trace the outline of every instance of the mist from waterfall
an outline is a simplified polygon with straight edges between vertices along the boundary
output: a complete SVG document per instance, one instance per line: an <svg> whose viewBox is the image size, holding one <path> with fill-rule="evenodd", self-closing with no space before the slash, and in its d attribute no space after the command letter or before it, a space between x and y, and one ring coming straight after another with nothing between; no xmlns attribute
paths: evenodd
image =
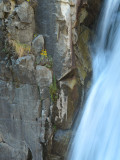
<svg viewBox="0 0 120 160"><path fill-rule="evenodd" d="M120 160L120 0L105 0L101 14L100 21L98 26L97 37L93 45L94 53L90 53L92 54L93 71L93 75L92 86L88 98L84 107L84 110L81 121L80 117L76 123L77 128L69 153L68 160Z"/></svg>

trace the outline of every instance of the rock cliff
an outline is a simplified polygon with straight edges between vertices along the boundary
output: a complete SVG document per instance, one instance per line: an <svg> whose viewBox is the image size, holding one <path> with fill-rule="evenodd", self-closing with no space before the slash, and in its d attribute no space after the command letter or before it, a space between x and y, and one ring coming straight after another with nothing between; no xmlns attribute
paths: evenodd
<svg viewBox="0 0 120 160"><path fill-rule="evenodd" d="M86 1L72 0L37 0L0 0L0 160L63 160L66 156L68 144L71 136L72 128L75 118L77 112L82 109L86 90L90 87L90 79L92 71L88 43L93 32L93 27L100 8L100 0L90 0Z"/></svg>

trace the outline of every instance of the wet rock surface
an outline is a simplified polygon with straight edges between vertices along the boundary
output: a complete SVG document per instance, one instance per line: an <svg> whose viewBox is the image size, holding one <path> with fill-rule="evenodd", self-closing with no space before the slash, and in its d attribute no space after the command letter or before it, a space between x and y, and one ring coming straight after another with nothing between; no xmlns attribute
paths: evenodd
<svg viewBox="0 0 120 160"><path fill-rule="evenodd" d="M63 130L65 131L61 130L58 130L55 135L53 141L53 153L57 155L62 156L62 159L64 159L64 157L65 157L68 146L70 139L71 135L71 131L69 130Z"/></svg>

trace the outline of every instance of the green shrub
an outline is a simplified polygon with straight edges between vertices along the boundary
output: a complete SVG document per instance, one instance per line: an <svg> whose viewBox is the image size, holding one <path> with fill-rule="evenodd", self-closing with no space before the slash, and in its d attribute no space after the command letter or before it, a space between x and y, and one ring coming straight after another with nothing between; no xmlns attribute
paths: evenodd
<svg viewBox="0 0 120 160"><path fill-rule="evenodd" d="M54 102L56 102L58 98L58 90L56 80L54 75L53 77L53 82L50 86L49 90L50 92L51 100Z"/></svg>
<svg viewBox="0 0 120 160"><path fill-rule="evenodd" d="M48 58L48 61L46 65L45 66L50 69L53 67L53 60L51 56L46 57Z"/></svg>

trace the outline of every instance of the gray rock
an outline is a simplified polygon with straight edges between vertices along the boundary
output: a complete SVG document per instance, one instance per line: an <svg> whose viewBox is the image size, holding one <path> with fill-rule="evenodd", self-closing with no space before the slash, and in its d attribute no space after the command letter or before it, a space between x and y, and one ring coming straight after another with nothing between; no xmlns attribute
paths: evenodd
<svg viewBox="0 0 120 160"><path fill-rule="evenodd" d="M66 153L67 153L67 149L70 139L71 135L71 131L69 130L58 130L55 135L53 141L53 148L52 153L57 154L59 156L65 157Z"/></svg>
<svg viewBox="0 0 120 160"><path fill-rule="evenodd" d="M37 54L38 52L40 55L41 50L44 49L44 39L42 35L40 35L38 36L34 39L32 43L32 47L33 51Z"/></svg>
<svg viewBox="0 0 120 160"><path fill-rule="evenodd" d="M13 6L12 5L14 2L13 3L9 1L5 1L3 0L5 5L4 6L4 12L6 13L10 13Z"/></svg>
<svg viewBox="0 0 120 160"><path fill-rule="evenodd" d="M17 14L20 19L21 22L26 23L32 23L32 21L34 17L34 12L33 8L29 5L29 3L25 1L26 2L24 2L15 9Z"/></svg>
<svg viewBox="0 0 120 160"><path fill-rule="evenodd" d="M0 79L4 80L7 81L5 80L10 80L11 82L12 79L12 75L10 67L8 67L6 62L5 61L1 61L0 66Z"/></svg>
<svg viewBox="0 0 120 160"><path fill-rule="evenodd" d="M16 3L19 4L23 3L25 0L16 0Z"/></svg>
<svg viewBox="0 0 120 160"><path fill-rule="evenodd" d="M45 129L46 121L49 121L46 123L50 124L50 120L48 120L49 118L48 119L51 102L50 104L50 98L48 98L44 100L43 99L42 104L41 119L41 129L42 131L40 137L40 141L43 143L45 143L46 127ZM49 141L50 132L47 138L48 138ZM48 128L49 131L51 128Z"/></svg>
<svg viewBox="0 0 120 160"><path fill-rule="evenodd" d="M36 9L35 12L36 28L37 33L38 33L42 34L45 39L46 47L47 48L45 48L50 55L54 55L54 51L57 55L57 53L55 49L56 39L57 41L55 30L56 26L55 22L56 24L56 14L55 16L56 12L56 1L54 0L49 1L49 2L48 4L48 0L43 0L45 1L39 0L38 0L38 4Z"/></svg>
<svg viewBox="0 0 120 160"><path fill-rule="evenodd" d="M30 2L29 2L32 7L32 8L36 8L38 4L38 0L30 0Z"/></svg>
<svg viewBox="0 0 120 160"><path fill-rule="evenodd" d="M36 73L33 66L34 64L34 55L30 55L23 57L19 58L13 63L11 73L12 73L11 77L14 78L6 82L4 79L0 81L0 102L1 104L0 109L0 141L2 145L1 150L7 149L0 156L1 160L15 159L13 155L19 159L27 160L30 155L34 160L43 160L42 152L43 154L41 143L45 143L46 125L46 119L50 127L51 125L51 120L49 117L51 113L50 110L51 103L49 93L49 86L52 82L52 75L51 71L47 68L42 66L37 66ZM5 68L0 68L3 69L0 77L4 77ZM51 129L49 126L49 136L51 139ZM4 140L6 143L8 145L4 147L2 143ZM27 154L25 150L24 146L28 145L27 146ZM11 144L12 148L9 148L9 144ZM18 152L19 157L15 156ZM24 155L24 151L26 153L26 158ZM38 83L36 85L36 78ZM9 156L5 156L6 153ZM11 159L11 154L13 156ZM5 63L2 64L5 66Z"/></svg>
<svg viewBox="0 0 120 160"><path fill-rule="evenodd" d="M44 113L46 116L47 118L49 116L50 106L51 105L50 98L48 98L42 101L42 107L44 111Z"/></svg>
<svg viewBox="0 0 120 160"><path fill-rule="evenodd" d="M3 137L1 133L0 136L0 143L3 142Z"/></svg>
<svg viewBox="0 0 120 160"><path fill-rule="evenodd" d="M74 117L75 112L78 106L79 98L80 98L79 95L79 87L77 83L77 79L75 77L71 78L66 77L68 78L64 80L62 80L60 81L60 85L59 98L57 100L57 104L55 110L56 108L57 112L55 115L55 122L54 122L57 127L63 129L69 129L71 128L73 123Z"/></svg>
<svg viewBox="0 0 120 160"><path fill-rule="evenodd" d="M49 155L49 160L62 160L60 156L54 155Z"/></svg>
<svg viewBox="0 0 120 160"><path fill-rule="evenodd" d="M38 0L38 8L34 11L32 7L36 6L36 1L32 0L29 3L25 0L4 0L4 7L0 3L0 16L5 24L10 40L18 41L23 44L32 44L32 49L36 52L36 61L38 65L34 64L35 58L33 55L29 55L19 58L16 60L9 55L5 59L0 61L0 154L0 160L32 160L43 160L43 158L51 160L63 160L65 156L71 133L70 129L73 123L74 115L76 109L78 105L78 101L82 102L84 93L83 88L79 89L79 85L84 84L87 76L91 69L90 64L89 54L87 46L89 31L82 26L78 27L82 32L75 30L74 25L76 21L76 5L74 0L57 0L59 1L51 0L48 4L48 0ZM39 61L41 49L46 49L48 54L53 55L54 71L59 82L59 90L57 104L52 105L50 98L49 88L52 82L52 71L45 67L39 65L46 65L46 61ZM75 73L71 74L72 68L74 65L74 54L75 54L80 58L76 62L79 71L80 79L80 84L78 84ZM36 24L36 32L41 34L33 40L33 36L35 28L34 12L35 14ZM83 11L84 15L80 18L80 23L84 23L88 12ZM98 0L88 0L95 6ZM79 46L74 48L73 47L74 53L72 51L72 44ZM59 129L55 134L56 128L60 128ZM15 1L15 5L11 4ZM6 16L4 20L4 12ZM44 39L45 41L45 48L44 48ZM55 135L53 138L53 131ZM94 17L95 11L92 16ZM0 38L2 43L3 40ZM52 121L54 125L50 122ZM3 46L1 42L1 46Z"/></svg>
<svg viewBox="0 0 120 160"><path fill-rule="evenodd" d="M49 97L50 97L49 88L50 87L43 87L45 88L40 88L40 94L41 100L43 100Z"/></svg>
<svg viewBox="0 0 120 160"><path fill-rule="evenodd" d="M25 146L26 142L29 149L30 147L31 153L32 155L34 160L38 160L38 159L42 160L42 147L40 143L39 144L41 138L41 134L44 134L41 127L41 117L40 119L41 111L41 104L38 89L38 87L34 85L22 84L24 85L11 82L0 81L0 104L1 102L0 111L0 131L4 137L2 135L2 141L4 141L12 147L5 150L6 149L2 146L4 149L3 156L1 153L0 155L0 159L3 160L1 157L6 158L5 160L12 159L11 157L7 157L7 156L14 155L16 153L20 153L18 154L22 160L23 159L24 159ZM6 153L6 157L4 153Z"/></svg>
<svg viewBox="0 0 120 160"><path fill-rule="evenodd" d="M47 67L38 65L36 67L36 80L38 84L39 87L41 88L45 87L50 86L50 85L52 82L52 74L51 69L50 71Z"/></svg>
<svg viewBox="0 0 120 160"><path fill-rule="evenodd" d="M0 154L1 152L0 156L0 160L22 160L20 159L25 160L27 160L28 154L28 149L24 147L22 148L24 149L20 149L14 148L12 146L5 143L0 143Z"/></svg>
<svg viewBox="0 0 120 160"><path fill-rule="evenodd" d="M11 39L19 42L23 44L27 44L31 45L33 37L33 35L35 28L34 11L33 9L28 2L23 2L22 4L15 8L13 12L8 17L6 21L7 30L10 35L10 37Z"/></svg>
<svg viewBox="0 0 120 160"><path fill-rule="evenodd" d="M0 1L0 18L3 19L4 17L4 5L3 1Z"/></svg>
<svg viewBox="0 0 120 160"><path fill-rule="evenodd" d="M71 9L69 2L68 3L64 3L64 1L59 1L57 4L56 1L52 0L48 4L47 0L43 0L45 1L38 1L38 6L36 10L35 16L36 20L37 30L38 33L42 33L45 39L46 48L45 49L47 50L48 54L52 55L54 63L53 67L56 75L57 79L60 79L64 73L72 67L72 48L71 43L72 45L71 36L71 24L74 22L71 22L70 13L71 10L74 10L73 7Z"/></svg>
<svg viewBox="0 0 120 160"><path fill-rule="evenodd" d="M34 55L26 55L28 56L21 57L17 59L16 64L20 66L18 67L26 68L31 71L34 70L34 65L35 59Z"/></svg>
<svg viewBox="0 0 120 160"><path fill-rule="evenodd" d="M90 79L86 77L90 74L90 73L92 69L91 64L91 59L88 44L87 46L90 36L91 33L89 28L83 25L81 27L80 26L78 31L77 31L79 36L78 40L74 48L75 49L75 53L78 58L78 60L76 60L76 65L78 69L78 72L80 80L82 85L86 85L83 83L85 83L85 79Z"/></svg>
<svg viewBox="0 0 120 160"><path fill-rule="evenodd" d="M12 73L13 81L18 83L18 84L20 83L25 84L23 83L30 84L36 84L35 72L31 71L33 70L28 70L27 68L20 65L20 66L15 64L15 65L12 66Z"/></svg>

